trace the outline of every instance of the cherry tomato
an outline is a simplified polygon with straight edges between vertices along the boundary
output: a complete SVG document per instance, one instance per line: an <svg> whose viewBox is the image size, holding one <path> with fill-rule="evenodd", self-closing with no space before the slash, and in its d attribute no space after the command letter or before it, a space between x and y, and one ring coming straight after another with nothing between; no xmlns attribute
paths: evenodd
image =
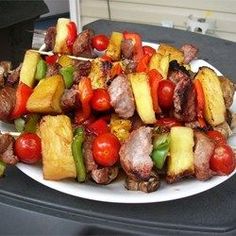
<svg viewBox="0 0 236 236"><path fill-rule="evenodd" d="M210 167L213 171L217 172L218 175L227 175L234 171L235 167L235 156L233 151L231 147L225 144L220 144L218 145L217 145L214 151L214 153L211 157L210 162Z"/></svg>
<svg viewBox="0 0 236 236"><path fill-rule="evenodd" d="M41 158L41 140L38 135L37 135L33 133L23 133L23 134L19 136L16 140L14 147L15 153L19 159L21 161L28 164L33 164L40 160Z"/></svg>
<svg viewBox="0 0 236 236"><path fill-rule="evenodd" d="M157 51L155 49L150 46L143 46L142 49L143 47L143 52L145 55L149 55L150 57Z"/></svg>
<svg viewBox="0 0 236 236"><path fill-rule="evenodd" d="M207 133L208 137L209 137L214 140L217 144L226 144L227 142L226 138L218 131L216 130L209 130L211 131L207 131Z"/></svg>
<svg viewBox="0 0 236 236"><path fill-rule="evenodd" d="M115 164L118 161L119 157L120 142L116 136L110 133L106 133L104 134L98 135L95 139L92 146L93 154L95 160L99 165L106 166L111 166Z"/></svg>
<svg viewBox="0 0 236 236"><path fill-rule="evenodd" d="M100 35L95 35L92 39L92 47L99 51L103 51L106 50L109 43L109 39L106 35L102 34L98 34Z"/></svg>
<svg viewBox="0 0 236 236"><path fill-rule="evenodd" d="M159 82L158 89L158 100L159 104L162 109L170 109L173 103L173 97L175 86L175 85L172 81L164 79Z"/></svg>
<svg viewBox="0 0 236 236"><path fill-rule="evenodd" d="M111 108L110 99L109 93L108 93L106 89L98 89L94 90L93 96L91 101L91 105L94 110L99 111L106 111L110 109Z"/></svg>
<svg viewBox="0 0 236 236"><path fill-rule="evenodd" d="M168 118L161 118L157 120L155 125L158 126L167 127L165 128L170 128L176 126L181 126L181 122L175 118L171 118L167 117Z"/></svg>

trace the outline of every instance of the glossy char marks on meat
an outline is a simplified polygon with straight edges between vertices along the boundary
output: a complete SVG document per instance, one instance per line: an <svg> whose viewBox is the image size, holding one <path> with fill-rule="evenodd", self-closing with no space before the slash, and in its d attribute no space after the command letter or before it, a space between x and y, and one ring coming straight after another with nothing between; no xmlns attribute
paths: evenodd
<svg viewBox="0 0 236 236"><path fill-rule="evenodd" d="M191 44L184 44L181 48L180 50L182 50L184 54L184 64L189 64L192 60L197 58L198 50L198 48Z"/></svg>
<svg viewBox="0 0 236 236"><path fill-rule="evenodd" d="M20 72L22 67L22 63L8 75L6 80L7 84L12 85L13 85L19 82L20 76Z"/></svg>
<svg viewBox="0 0 236 236"><path fill-rule="evenodd" d="M94 33L91 29L87 29L78 34L78 35L73 45L73 50L72 48L73 54L74 56L95 57L95 55L92 48L91 44L91 40L94 34Z"/></svg>
<svg viewBox="0 0 236 236"><path fill-rule="evenodd" d="M74 64L74 68L75 68L73 75L73 82L74 84L78 84L81 79L83 76L87 77L91 71L91 69L92 63L89 61L78 61L76 60Z"/></svg>
<svg viewBox="0 0 236 236"><path fill-rule="evenodd" d="M68 112L78 107L79 104L78 104L78 100L76 99L77 95L77 91L75 87L73 85L73 87L69 89L65 89L63 94L61 98L61 106L63 110L64 111Z"/></svg>
<svg viewBox="0 0 236 236"><path fill-rule="evenodd" d="M13 137L9 134L0 134L0 159L7 164L14 165L18 162L18 160L17 156L14 155L13 149L14 141L15 143L14 137Z"/></svg>
<svg viewBox="0 0 236 236"><path fill-rule="evenodd" d="M192 82L190 78L182 78L176 85L174 92L173 98L174 108L174 113L175 117L185 122L191 122L196 120L196 93Z"/></svg>
<svg viewBox="0 0 236 236"><path fill-rule="evenodd" d="M210 159L213 154L215 146L214 142L209 138L202 132L195 131L197 132L194 132L195 141L194 158L194 165L196 178L199 180L206 180L212 177L214 173L213 172L210 168Z"/></svg>
<svg viewBox="0 0 236 236"><path fill-rule="evenodd" d="M0 89L0 120L5 121L7 121L8 120L11 113L15 105L16 99L16 89L8 86L4 87L5 88Z"/></svg>
<svg viewBox="0 0 236 236"><path fill-rule="evenodd" d="M134 51L134 47L133 43L131 39L124 39L121 43L121 53L123 58L127 59L131 59L133 55Z"/></svg>
<svg viewBox="0 0 236 236"><path fill-rule="evenodd" d="M109 94L111 99L111 104L115 110L115 111L120 117L125 118L129 118L133 116L135 109L134 97L133 96L131 87L129 81L125 75L118 75L112 82L108 89Z"/></svg>
<svg viewBox="0 0 236 236"><path fill-rule="evenodd" d="M148 127L140 127L139 129L135 130L131 133L129 137L121 147L119 154L120 154L120 162L122 167L128 176L129 177L133 179L138 181L142 181L142 180L146 181L150 178L152 169L153 167L153 163L150 157L150 155L152 151L152 128Z"/></svg>

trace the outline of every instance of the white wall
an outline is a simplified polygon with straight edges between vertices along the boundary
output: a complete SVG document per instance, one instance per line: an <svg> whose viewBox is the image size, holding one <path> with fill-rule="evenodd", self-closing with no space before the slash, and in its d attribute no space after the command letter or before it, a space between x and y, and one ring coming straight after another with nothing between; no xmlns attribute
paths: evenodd
<svg viewBox="0 0 236 236"><path fill-rule="evenodd" d="M212 19L216 19L216 27L215 36L218 37L228 39L236 42L236 0L155 0L109 0L110 6L110 12L111 20L123 21L157 25L161 25L161 21L166 20L172 20L175 28L186 29L186 25L187 17L192 14L196 17L202 17ZM81 24L83 25L98 19L109 19L107 0L80 0L80 10L82 18ZM69 0L73 2L77 0Z"/></svg>

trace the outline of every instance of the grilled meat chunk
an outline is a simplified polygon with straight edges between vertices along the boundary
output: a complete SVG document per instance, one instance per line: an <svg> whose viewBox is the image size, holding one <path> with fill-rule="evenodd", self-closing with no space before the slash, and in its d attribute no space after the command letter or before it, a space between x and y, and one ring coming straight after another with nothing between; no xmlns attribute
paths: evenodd
<svg viewBox="0 0 236 236"><path fill-rule="evenodd" d="M47 69L46 77L49 77L60 74L59 72L61 67L60 64L49 64L47 68Z"/></svg>
<svg viewBox="0 0 236 236"><path fill-rule="evenodd" d="M194 163L195 175L198 180L206 180L212 177L213 173L213 172L210 168L210 163L209 165L210 158L212 155L214 151L215 146L214 142L203 133L201 132L195 132L194 134L195 138L195 142L194 159Z"/></svg>
<svg viewBox="0 0 236 236"><path fill-rule="evenodd" d="M12 85L16 84L16 82L17 84L20 78L20 73L22 66L22 64L21 64L15 69L7 76L7 81L6 79L7 84Z"/></svg>
<svg viewBox="0 0 236 236"><path fill-rule="evenodd" d="M138 181L145 180L145 181L149 179L151 175L151 172L153 167L153 163L149 155L151 155L150 154L152 150L152 129L149 127L140 127L139 129L135 130L131 133L129 137L121 147L119 154L120 154L120 162L122 167L128 176L133 179Z"/></svg>
<svg viewBox="0 0 236 236"><path fill-rule="evenodd" d="M98 166L95 161L93 157L92 148L93 142L95 138L95 136L93 135L86 135L86 136L83 146L83 152L84 158L86 169L88 173L92 171L92 170L96 170L98 167Z"/></svg>
<svg viewBox="0 0 236 236"><path fill-rule="evenodd" d="M131 59L133 55L134 51L134 46L132 40L128 39L124 39L123 41L122 39L121 46L121 53L123 58L127 59Z"/></svg>
<svg viewBox="0 0 236 236"><path fill-rule="evenodd" d="M48 51L54 50L53 49L55 45L56 31L56 27L49 27L46 32L45 39L44 37L44 42L46 46L45 50Z"/></svg>
<svg viewBox="0 0 236 236"><path fill-rule="evenodd" d="M233 82L232 82L227 78L223 76L219 76L220 84L222 91L223 95L226 108L230 108L231 104L232 106L233 100L233 99L235 91L235 86Z"/></svg>
<svg viewBox="0 0 236 236"><path fill-rule="evenodd" d="M94 181L99 184L108 184L113 181L117 177L119 172L119 168L117 166L114 166L110 167L105 167L100 169L96 169L91 171L91 176Z"/></svg>
<svg viewBox="0 0 236 236"><path fill-rule="evenodd" d="M196 120L196 108L195 104L196 100L196 93L191 80L188 78L182 78L177 84L175 88L173 97L174 107L174 113L175 117L183 121L187 122L191 122Z"/></svg>
<svg viewBox="0 0 236 236"><path fill-rule="evenodd" d="M4 87L5 88L0 89L0 120L5 121L7 121L15 105L16 97L16 89L8 86Z"/></svg>
<svg viewBox="0 0 236 236"><path fill-rule="evenodd" d="M112 82L108 89L109 94L111 99L111 104L114 108L116 113L121 117L124 118L128 118L133 116L135 109L134 98L133 96L131 87L128 80L126 76L122 75L118 75Z"/></svg>
<svg viewBox="0 0 236 236"><path fill-rule="evenodd" d="M87 77L91 71L91 67L92 65L90 61L76 61L74 65L75 69L73 75L73 82L74 84L78 84L81 79L83 76Z"/></svg>
<svg viewBox="0 0 236 236"><path fill-rule="evenodd" d="M95 57L91 44L91 38L93 37L94 33L91 29L87 29L79 33L79 34L76 39L73 45L73 55L76 56L93 57Z"/></svg>
<svg viewBox="0 0 236 236"><path fill-rule="evenodd" d="M17 157L17 156L14 155L13 149L14 141L15 143L14 137L13 137L9 134L0 134L0 159L7 164L14 165L19 161Z"/></svg>
<svg viewBox="0 0 236 236"><path fill-rule="evenodd" d="M140 191L148 193L156 191L160 186L160 179L158 175L153 171L152 170L150 178L146 181L138 181L133 179L129 177L127 177L125 181L125 185L126 189L133 191Z"/></svg>
<svg viewBox="0 0 236 236"><path fill-rule="evenodd" d="M181 51L183 51L184 55L184 64L189 64L192 60L196 58L198 52L198 48L191 44L185 44L181 47Z"/></svg>
<svg viewBox="0 0 236 236"><path fill-rule="evenodd" d="M61 98L61 103L60 101L62 109L62 110L67 111L67 112L75 108L76 108L77 103L76 99L77 93L76 89L73 87L70 89L65 89L63 94Z"/></svg>

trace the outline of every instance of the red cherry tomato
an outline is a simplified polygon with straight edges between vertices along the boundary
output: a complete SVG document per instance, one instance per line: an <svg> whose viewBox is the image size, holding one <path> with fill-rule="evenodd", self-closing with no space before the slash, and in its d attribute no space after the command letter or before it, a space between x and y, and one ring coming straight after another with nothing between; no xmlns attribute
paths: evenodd
<svg viewBox="0 0 236 236"><path fill-rule="evenodd" d="M164 79L160 81L158 87L158 100L159 104L162 109L170 109L172 107L173 101L173 97L175 86L175 85L172 81Z"/></svg>
<svg viewBox="0 0 236 236"><path fill-rule="evenodd" d="M115 164L118 161L119 157L120 142L116 136L110 133L106 133L104 134L98 135L95 139L92 147L93 153L94 158L96 162L100 165L105 166L111 166Z"/></svg>
<svg viewBox="0 0 236 236"><path fill-rule="evenodd" d="M92 47L99 51L103 51L106 50L109 43L109 39L106 35L102 34L98 34L100 35L95 35L92 39Z"/></svg>
<svg viewBox="0 0 236 236"><path fill-rule="evenodd" d="M143 52L145 55L149 55L150 57L157 51L155 49L150 46L143 46L142 49L143 47Z"/></svg>
<svg viewBox="0 0 236 236"><path fill-rule="evenodd" d="M212 131L207 131L207 133L208 137L209 137L214 140L217 144L227 144L227 140L226 139L219 131L215 130L210 130Z"/></svg>
<svg viewBox="0 0 236 236"><path fill-rule="evenodd" d="M218 175L227 175L234 171L235 167L235 156L233 151L230 146L229 146L225 144L221 144L217 145L214 151L214 153L211 157L210 162L210 167L213 171L217 172Z"/></svg>
<svg viewBox="0 0 236 236"><path fill-rule="evenodd" d="M91 105L94 110L99 111L106 111L110 109L111 108L110 99L109 93L108 93L106 89L96 89L95 91L94 89L93 96L91 101Z"/></svg>
<svg viewBox="0 0 236 236"><path fill-rule="evenodd" d="M23 134L19 136L16 140L14 147L15 153L18 157L20 161L21 161L28 164L33 164L40 160L41 158L41 140L38 135L37 135L33 133L23 133Z"/></svg>
<svg viewBox="0 0 236 236"><path fill-rule="evenodd" d="M158 126L167 127L165 128L170 128L176 126L181 126L181 122L175 118L171 118L167 117L168 118L161 118L157 120L155 125Z"/></svg>

